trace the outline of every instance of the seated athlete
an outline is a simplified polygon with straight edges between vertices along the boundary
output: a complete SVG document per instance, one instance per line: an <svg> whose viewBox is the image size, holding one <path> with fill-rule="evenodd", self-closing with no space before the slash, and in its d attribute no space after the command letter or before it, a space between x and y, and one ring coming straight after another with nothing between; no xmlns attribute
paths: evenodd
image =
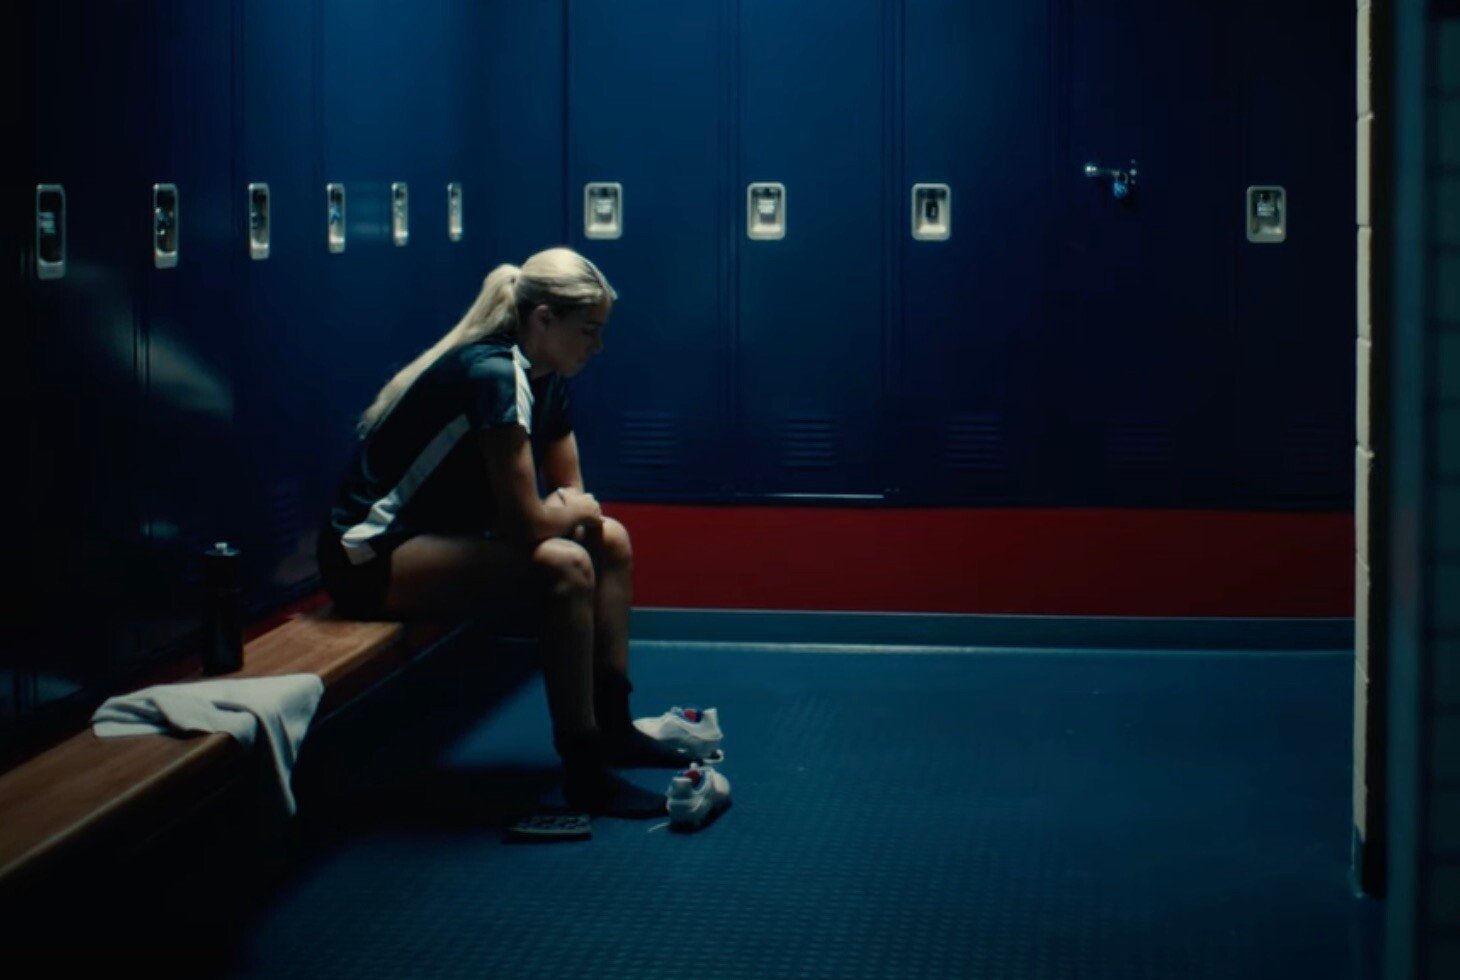
<svg viewBox="0 0 1460 980"><path fill-rule="evenodd" d="M321 531L318 556L324 585L342 614L361 619L476 614L527 606L541 618L541 657L556 748L564 763L564 798L576 810L621 816L648 816L664 812L663 795L641 790L610 772L613 767L657 766L681 769L685 759L633 727L628 700L628 627L633 569L629 535L585 490L571 418L568 383L603 347L603 332L617 295L595 264L568 248L536 253L519 268L504 264L490 272L476 301L457 325L386 384L358 424L359 439L328 523ZM539 496L539 469L549 493Z"/></svg>

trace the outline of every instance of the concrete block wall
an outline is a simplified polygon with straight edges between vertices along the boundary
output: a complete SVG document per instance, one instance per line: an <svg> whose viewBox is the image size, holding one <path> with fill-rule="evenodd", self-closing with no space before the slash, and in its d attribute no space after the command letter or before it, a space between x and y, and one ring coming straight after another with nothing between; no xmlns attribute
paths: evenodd
<svg viewBox="0 0 1460 980"><path fill-rule="evenodd" d="M1355 599L1354 760L1353 800L1355 836L1354 873L1356 884L1368 893L1382 894L1385 875L1384 795L1386 783L1384 740L1386 716L1385 583L1385 469L1382 377L1386 362L1385 185L1383 141L1388 120L1381 108L1385 103L1384 62L1389 6L1364 0L1356 6L1356 231L1357 289L1356 302Z"/></svg>

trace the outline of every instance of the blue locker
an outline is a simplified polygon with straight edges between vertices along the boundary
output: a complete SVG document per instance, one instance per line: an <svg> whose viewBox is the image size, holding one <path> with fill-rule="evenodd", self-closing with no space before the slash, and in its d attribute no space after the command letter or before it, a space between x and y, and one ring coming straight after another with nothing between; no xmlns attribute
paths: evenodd
<svg viewBox="0 0 1460 980"><path fill-rule="evenodd" d="M246 346L236 295L232 113L234 7L227 1L152 0L145 7L147 42L137 54L145 67L144 86L128 96L146 108L145 122L135 138L140 177L127 192L130 263L138 277L143 395L137 472L148 560L133 571L145 585L139 597L143 648L150 659L194 638L200 621L199 556L212 542L225 539L240 545L246 502L234 495L239 485L235 419L239 390L235 373ZM159 268L154 256L155 219L153 185L176 186L176 266Z"/></svg>
<svg viewBox="0 0 1460 980"><path fill-rule="evenodd" d="M311 362L326 403L314 418L311 471L319 485L310 495L310 511L316 525L326 514L353 443L356 420L391 376L451 328L474 300L487 273L500 262L520 263L531 252L562 241L562 129L561 12L556 5L492 5L457 2L420 10L404 3L344 3L321 0L316 39L319 66L317 115L322 165L310 198L318 201L319 230L308 232L321 257L315 287L317 316L307 325L315 344ZM347 241L342 254L325 252L324 188L327 181L346 185ZM409 239L403 248L392 243L390 184L400 181L409 187ZM465 211L463 239L452 243L447 238L447 181L461 181Z"/></svg>
<svg viewBox="0 0 1460 980"><path fill-rule="evenodd" d="M407 360L432 344L458 321L475 299L488 272L503 261L519 265L533 251L561 241L562 106L561 11L553 4L528 8L452 0L413 10L393 41L410 53L398 82L411 90L414 133L407 142L409 166L420 178L411 187L411 245L404 251L414 284L403 326ZM462 239L453 243L448 235L448 182L462 184L464 219Z"/></svg>
<svg viewBox="0 0 1460 980"><path fill-rule="evenodd" d="M320 221L309 233L325 251L325 183L343 183L346 193L346 251L323 256L317 289L321 302L316 326L321 348L311 364L328 378L328 410L320 419L320 449L324 467L332 474L327 490L316 500L318 519L323 520L353 440L355 421L390 374L390 366L403 364L409 352L391 341L402 315L401 261L391 237L389 183L408 180L399 157L382 158L387 146L399 151L403 134L395 122L406 114L395 75L405 51L390 44L404 17L399 12L389 18L375 16L377 6L319 0L317 121L322 164L313 183Z"/></svg>
<svg viewBox="0 0 1460 980"><path fill-rule="evenodd" d="M313 532L319 520L319 500L325 493L320 433L328 416L333 365L328 296L320 288L327 261L325 179L320 163L320 0L302 3L243 4L236 19L239 81L236 112L238 140L228 194L231 219L227 260L236 278L242 348L233 370L238 390L236 447L240 492L234 516L244 536L244 564L251 587L249 599L257 607L276 605L313 580ZM253 259L249 238L249 184L267 184L269 195L269 246L267 258Z"/></svg>
<svg viewBox="0 0 1460 980"><path fill-rule="evenodd" d="M143 40L145 19L139 10L85 0L68 0L36 9L36 51L41 73L34 171L27 193L30 230L34 230L34 183L60 183L66 187L66 278L41 282L28 270L34 333L28 366L34 396L17 471L27 474L29 491L21 522L28 535L26 578L34 600L25 611L22 649L36 660L35 706L80 689L94 691L134 663L138 652L136 608L141 596L133 569L145 556L137 493L138 409L135 252L136 135L140 106L126 95L141 88L141 61L134 53Z"/></svg>
<svg viewBox="0 0 1460 980"><path fill-rule="evenodd" d="M562 12L558 5L486 5L468 0L450 0L413 13L394 43L404 45L411 59L399 83L411 87L415 132L407 144L411 165L422 177L411 189L411 245L406 251L418 293L407 299L405 358L412 358L451 328L473 303L487 274L500 263L519 264L535 251L562 242L563 129ZM448 236L447 183L455 180L463 186L464 223L462 239L453 243Z"/></svg>
<svg viewBox="0 0 1460 980"><path fill-rule="evenodd" d="M4 208L4 249L13 259L0 274L0 298L12 326L7 352L15 365L32 365L37 336L29 272L34 241L34 202L31 196L39 172L35 154L39 109L37 85L40 79L35 10L25 5L13 12L10 29L0 41L0 48L21 79L14 91L12 125L19 144L12 153L12 166L21 175ZM9 746L22 709L21 699L30 700L34 677L30 638L22 630L36 603L33 578L27 577L0 600L0 614L10 626L0 632L0 757ZM0 410L12 421L13 457L23 476L6 480L0 488L0 507L24 521L31 515L32 423L36 395L29 371L22 371L0 395ZM17 553L23 562L32 559L33 543L22 535Z"/></svg>
<svg viewBox="0 0 1460 980"><path fill-rule="evenodd" d="M736 176L738 278L735 355L736 487L741 494L881 494L890 476L882 462L896 437L888 419L885 291L888 278L884 184L890 140L885 112L886 48L882 4L873 0L823 0L788 5L767 0L746 0L739 5ZM779 182L786 187L786 236L779 240L746 241L746 186L753 182Z"/></svg>
<svg viewBox="0 0 1460 980"><path fill-rule="evenodd" d="M726 454L729 366L725 223L735 210L726 203L736 192L727 169L725 29L715 4L590 2L572 3L568 28L568 178L565 190L572 246L600 265L620 296L605 336L605 350L574 385L575 425L583 452L585 477L591 491L618 499L667 499L723 495L742 467ZM587 239L584 229L584 190L588 182L617 182L623 188L623 232L619 239Z"/></svg>
<svg viewBox="0 0 1460 980"><path fill-rule="evenodd" d="M1059 369L1041 381L1064 411L1053 451L1065 454L1068 463L1059 503L1070 505L1220 506L1228 501L1236 350L1232 336L1233 252L1243 227L1238 206L1235 87L1228 54L1228 32L1239 26L1229 8L1176 6L1154 0L1123 0L1119 4L1072 0L1061 10L1057 165L1054 186L1059 212L1059 291L1054 315ZM1135 159L1137 177L1128 199L1116 200L1112 180L1086 177L1084 166L1127 169Z"/></svg>
<svg viewBox="0 0 1460 980"><path fill-rule="evenodd" d="M568 242L564 197L564 135L563 7L559 4L484 4L463 0L452 8L460 34L455 62L461 72L452 96L460 107L450 126L460 142L460 159L452 159L454 177L464 183L465 237L455 251L461 277L448 294L448 327L470 306L490 269L504 262L518 265L537 250Z"/></svg>
<svg viewBox="0 0 1460 980"><path fill-rule="evenodd" d="M344 253L323 255L319 292L323 300L318 325L322 350L313 366L331 377L332 408L322 442L336 481L353 440L354 423L384 381L417 350L419 337L401 336L408 316L418 329L425 329L422 297L413 313L408 310L404 272L412 242L401 248L392 243L390 183L402 180L419 193L425 189L405 171L406 143L416 134L410 130L411 111L401 76L409 49L394 42L405 29L408 12L385 4L320 1L318 100L322 165L312 197L321 223L309 227L324 251L324 184L331 181L345 184L347 241ZM414 215L414 248L422 247L418 215Z"/></svg>
<svg viewBox="0 0 1460 980"><path fill-rule="evenodd" d="M445 47L450 26L440 22L440 11L422 11L407 3L321 1L318 123L321 131L323 165L308 193L308 242L321 255L316 370L326 370L334 403L323 435L332 492L353 439L355 421L392 374L441 336L455 321L475 293L440 283L439 268L447 256L445 198L447 176L448 101L466 97L441 75L468 52ZM332 256L325 251L325 183L343 182L347 193L347 244L344 253ZM393 241L391 184L407 185L408 237L403 247ZM328 493L315 509L329 505Z"/></svg>
<svg viewBox="0 0 1460 980"><path fill-rule="evenodd" d="M1353 75L1355 37L1352 11L1341 5L1288 4L1260 10L1261 35L1241 34L1233 54L1242 76L1239 194L1249 185L1279 185L1288 188L1289 217L1286 241L1280 244L1236 244L1235 342L1242 351L1234 425L1241 434L1237 469L1244 496L1253 506L1287 509L1349 508L1353 500L1355 369L1355 207L1354 112L1351 98L1335 96ZM1303 38L1302 58L1271 58L1257 36Z"/></svg>
<svg viewBox="0 0 1460 980"><path fill-rule="evenodd" d="M898 440L892 451L902 501L920 504L1037 504L1051 501L1063 475L1060 453L1049 451L1059 413L1049 397L1049 234L1054 214L1051 198L1051 30L1049 6L1011 0L973 5L957 0L920 0L905 4L902 167L894 182L889 235L896 243L900 263ZM949 183L953 210L948 240L912 240L912 186L918 183Z"/></svg>

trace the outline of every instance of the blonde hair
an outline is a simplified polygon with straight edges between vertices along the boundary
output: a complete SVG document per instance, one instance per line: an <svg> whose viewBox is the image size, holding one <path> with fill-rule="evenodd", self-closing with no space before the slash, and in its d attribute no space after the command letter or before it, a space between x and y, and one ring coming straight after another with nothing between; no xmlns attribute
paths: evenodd
<svg viewBox="0 0 1460 980"><path fill-rule="evenodd" d="M369 434L388 414L422 373L444 354L497 333L515 333L524 315L544 303L558 316L576 308L597 306L606 299L617 300L618 296L596 265L570 248L557 247L534 254L520 268L506 263L493 269L485 279L478 297L460 321L443 337L394 376L380 391L357 423L357 434L362 438Z"/></svg>

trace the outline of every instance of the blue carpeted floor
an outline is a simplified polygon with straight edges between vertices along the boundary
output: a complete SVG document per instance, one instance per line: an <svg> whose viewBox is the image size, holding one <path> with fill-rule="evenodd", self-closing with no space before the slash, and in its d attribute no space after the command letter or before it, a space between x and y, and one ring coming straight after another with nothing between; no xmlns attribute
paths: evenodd
<svg viewBox="0 0 1460 980"><path fill-rule="evenodd" d="M597 820L591 842L534 846L503 843L501 821L553 783L555 768L541 683L531 676L495 695L493 669L446 661L397 682L325 736L347 748L300 761L301 857L239 932L231 976L266 978L831 978L1377 978L1377 909L1349 892L1352 657L1338 654L1027 651L894 651L645 643L634 646L635 711L643 715L686 703L720 707L734 807L698 835L669 834L658 821ZM635 781L661 790L670 773L640 770Z"/></svg>

